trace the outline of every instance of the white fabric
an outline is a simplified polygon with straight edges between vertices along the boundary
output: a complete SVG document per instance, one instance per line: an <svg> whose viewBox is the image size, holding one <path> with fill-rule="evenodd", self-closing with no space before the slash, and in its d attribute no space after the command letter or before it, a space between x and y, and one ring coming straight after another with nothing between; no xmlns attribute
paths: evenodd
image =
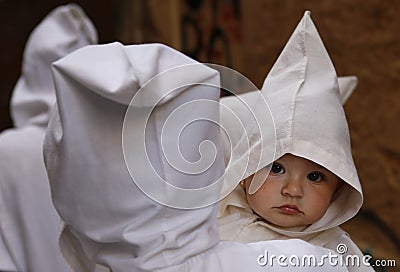
<svg viewBox="0 0 400 272"><path fill-rule="evenodd" d="M358 84L358 78L355 76L346 76L342 77L338 77L338 83L340 96L342 104L345 104L357 86Z"/></svg>
<svg viewBox="0 0 400 272"><path fill-rule="evenodd" d="M224 135L223 144L224 159L226 163L227 173L222 196L226 196L225 190L234 190L232 184L244 179L274 160L276 146L273 144L276 142L275 121L267 102L260 91L249 91L240 95L224 97L221 100L220 115L221 124L226 131ZM343 104L345 103L357 86L358 81L356 76L338 77L340 97Z"/></svg>
<svg viewBox="0 0 400 272"><path fill-rule="evenodd" d="M0 232L0 261L1 259L0 266L0 271L17 271L17 269L8 250L6 246L3 238Z"/></svg>
<svg viewBox="0 0 400 272"><path fill-rule="evenodd" d="M261 115L260 111L273 116L275 123L275 132L271 127L261 127L257 130L237 131L236 135L232 135L230 145L239 145L244 134L249 133L247 137L253 139L251 149L264 143L263 147L276 148L275 158L255 167L250 167L244 178L263 168L286 153L290 153L310 160L325 167L343 180L345 184L335 197L324 216L316 222L305 228L280 229L269 224L253 212L247 202L243 189L239 185L220 203L218 215L221 239L248 242L276 239L300 238L314 244L335 250L340 241L345 241L350 253L362 255L359 249L338 226L355 216L362 204L363 196L351 153L350 138L342 103L345 103L358 83L355 76L337 78L336 73L317 31L310 17L310 13L306 12L264 82L262 93L268 104L263 110L254 106L261 99L258 91L249 92L237 97L229 97L221 99L221 103L236 113L241 121L246 124L252 115ZM233 162L225 140L225 160L234 165L247 163L241 161ZM266 177L259 180L253 180L249 188L250 194L259 188ZM221 112L221 124L228 127L235 126L234 122ZM371 267L355 267L356 271L373 271ZM276 136L276 147L270 140L272 136ZM250 152L250 157L258 155L254 152ZM248 105L248 110L242 105Z"/></svg>
<svg viewBox="0 0 400 272"><path fill-rule="evenodd" d="M48 68L49 64L73 51L78 48L91 44L97 44L97 32L94 26L90 20L79 6L74 4L71 4L59 7L49 13L40 25L34 29L28 41L24 52L22 68L22 75L19 79L13 92L11 103L11 114L15 128L25 125L32 124L45 127L47 125L51 109L55 102L55 96L51 71Z"/></svg>
<svg viewBox="0 0 400 272"><path fill-rule="evenodd" d="M43 20L34 30L29 38L24 52L22 74L14 90L11 105L12 115L15 127L4 131L0 135L0 233L4 240L4 245L16 269L9 271L56 272L67 271L67 267L60 254L57 242L60 224L60 220L51 201L48 180L43 160L42 145L51 108L55 101L55 94L51 71L51 63L80 47L96 41L96 31L91 23L79 6L73 5L65 5L57 8L47 15ZM5 269L5 259L0 258L0 270Z"/></svg>
<svg viewBox="0 0 400 272"><path fill-rule="evenodd" d="M130 100L154 76L182 65L195 64L195 61L164 45L151 44L124 46L117 42L104 45L90 46L77 51L55 63L53 67L58 106L50 121L44 144L45 161L50 181L54 203L65 224L60 243L63 254L74 271L130 271L266 271L257 262L258 256L268 250L270 254L314 254L319 257L327 251L298 240L265 242L252 244L219 241L216 219L216 206L212 205L199 209L177 209L165 206L151 199L138 188L127 171L122 148L122 133L124 117ZM186 86L167 96L163 84L157 88L145 90L150 97L163 98L147 121L145 144L149 151L148 156L158 174L171 184L182 187L193 186L187 181L194 181L199 187L209 185L224 171L223 161L219 152L213 165L201 174L195 175L177 172L162 156L160 131L171 112L184 103L199 100L218 101L220 89L204 85ZM180 135L180 151L188 158L194 158L198 155L200 143L207 139L219 145L219 129L211 122L206 122L203 126L191 127ZM202 64L197 74L174 75L169 81L180 81L186 76L191 77L193 83L218 84L220 75ZM274 265L276 271L347 271L342 267L285 267ZM202 117L212 115L218 118L218 104L212 103L206 106L191 108ZM142 143L134 140L143 136L144 131L130 127L132 138L132 149L123 151L135 154ZM137 116L133 123L142 121L146 116L141 113L149 106L147 99L142 99L137 108ZM153 177L144 172L138 174L152 183ZM146 156L138 154L142 160L145 165ZM216 189L215 198L220 193ZM139 164L138 173L142 169Z"/></svg>

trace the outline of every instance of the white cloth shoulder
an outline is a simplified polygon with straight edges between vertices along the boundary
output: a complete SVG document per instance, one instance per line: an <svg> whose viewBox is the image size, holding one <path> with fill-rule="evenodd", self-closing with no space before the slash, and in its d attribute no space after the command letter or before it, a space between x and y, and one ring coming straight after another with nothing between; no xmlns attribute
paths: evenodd
<svg viewBox="0 0 400 272"><path fill-rule="evenodd" d="M50 190L43 160L41 148L45 132L43 128L32 126L26 126L21 128L3 131L0 136L0 231L9 252L19 271L50 271L68 271L58 249L57 241L60 220L52 204L50 196Z"/></svg>
<svg viewBox="0 0 400 272"><path fill-rule="evenodd" d="M18 271L6 246L2 235L0 231L0 271L5 271L16 272Z"/></svg>

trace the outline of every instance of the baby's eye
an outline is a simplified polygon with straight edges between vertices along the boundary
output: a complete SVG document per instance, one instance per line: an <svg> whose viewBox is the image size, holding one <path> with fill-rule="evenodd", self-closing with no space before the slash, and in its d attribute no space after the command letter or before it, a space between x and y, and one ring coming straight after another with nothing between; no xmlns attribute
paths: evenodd
<svg viewBox="0 0 400 272"><path fill-rule="evenodd" d="M272 172L276 174L284 174L285 172L285 170L281 164L277 163L274 162L271 168L271 172Z"/></svg>
<svg viewBox="0 0 400 272"><path fill-rule="evenodd" d="M318 182L322 180L323 179L323 175L321 173L317 172L311 172L313 173L309 173L307 176L308 179L313 182Z"/></svg>

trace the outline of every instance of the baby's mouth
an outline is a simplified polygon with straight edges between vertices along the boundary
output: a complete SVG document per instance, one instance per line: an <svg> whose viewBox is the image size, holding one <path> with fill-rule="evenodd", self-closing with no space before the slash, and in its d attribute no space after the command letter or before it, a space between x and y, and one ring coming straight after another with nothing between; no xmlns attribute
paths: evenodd
<svg viewBox="0 0 400 272"><path fill-rule="evenodd" d="M293 215L297 214L301 214L303 213L296 205L286 204L275 208L277 209L281 212L286 214Z"/></svg>

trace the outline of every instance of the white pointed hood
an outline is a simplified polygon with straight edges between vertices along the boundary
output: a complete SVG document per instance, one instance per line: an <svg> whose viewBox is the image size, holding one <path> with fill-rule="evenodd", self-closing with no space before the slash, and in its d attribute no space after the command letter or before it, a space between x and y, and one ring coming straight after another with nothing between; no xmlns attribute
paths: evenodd
<svg viewBox="0 0 400 272"><path fill-rule="evenodd" d="M94 271L96 264L109 268L113 271L154 271L159 268L180 264L189 257L200 253L218 243L218 233L215 223L215 205L189 212L161 205L138 190L132 178L140 177L149 184L153 179L151 171L147 172L146 161L150 159L156 172L169 183L183 188L189 179L196 186L207 185L223 172L222 158L216 158L216 162L206 171L195 175L177 171L163 156L163 140L162 127L168 121L174 121L177 116L169 118L177 107L193 100L211 100L216 102L208 105L190 105L190 113L206 113L218 118L219 73L164 45L150 44L124 46L118 43L104 45L89 46L75 52L53 64L58 106L50 122L44 145L44 154L52 191L53 201L66 226L61 238L61 248L74 271ZM187 160L196 160L199 154L194 147L206 140L218 143L219 133L218 127L211 123L206 123L186 134L184 129L180 135L180 150ZM146 85L146 92L131 109L137 110L135 118L128 121L127 108L133 96L141 92ZM159 74L167 74L173 72L172 81L164 80L147 82ZM154 101L160 102L148 120L143 112L151 108ZM147 154L140 153L142 143L139 139L145 135ZM138 164L129 169L126 164L131 158ZM123 139L127 134L130 144L123 149ZM139 125L142 120L147 122L146 133ZM188 65L197 65L197 70L192 70ZM165 197L164 191L159 188L149 188L156 189ZM176 196L177 202L185 196ZM172 71L186 66L177 73ZM127 125L129 133L123 134ZM218 88L207 86L215 84Z"/></svg>
<svg viewBox="0 0 400 272"><path fill-rule="evenodd" d="M298 25L266 79L262 88L262 93L269 106L264 108L265 112L271 112L274 120L276 136L276 151L274 160L287 153L293 154L310 160L325 167L343 180L346 184L332 203L323 217L302 232L275 230L290 236L301 236L337 226L355 216L362 204L363 199L361 187L352 157L349 131L342 103L344 103L355 88L358 80L354 77L339 78L340 85L333 65L318 33L310 17L310 12L305 12L304 16ZM254 132L251 136L258 137L260 142L264 139L271 139L271 128L261 128L260 132ZM262 184L262 180L253 180L249 189L250 193L255 193ZM250 105L258 94L246 94ZM265 147L274 143L263 142ZM267 166L266 162L257 169Z"/></svg>
<svg viewBox="0 0 400 272"><path fill-rule="evenodd" d="M11 114L13 121L15 127L20 127L25 125L32 124L45 127L49 119L50 111L55 102L55 94L51 71L51 63L65 56L75 50L86 45L97 43L97 33L95 28L90 20L79 6L74 4L68 4L70 5L60 6L47 15L40 28L36 28L32 33L29 38L25 48L22 63L22 73L14 89L11 101Z"/></svg>

